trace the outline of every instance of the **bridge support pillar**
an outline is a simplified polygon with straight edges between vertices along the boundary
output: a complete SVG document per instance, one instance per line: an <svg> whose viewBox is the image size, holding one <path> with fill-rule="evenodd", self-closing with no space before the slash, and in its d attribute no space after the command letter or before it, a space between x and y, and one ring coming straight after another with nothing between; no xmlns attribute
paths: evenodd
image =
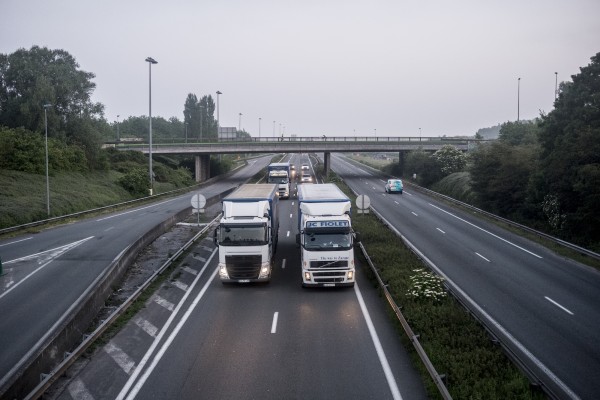
<svg viewBox="0 0 600 400"><path fill-rule="evenodd" d="M195 155L195 178L196 182L202 182L206 180L210 177L210 155Z"/></svg>
<svg viewBox="0 0 600 400"><path fill-rule="evenodd" d="M324 176L327 177L329 173L330 169L330 154L329 152L325 152L324 155Z"/></svg>

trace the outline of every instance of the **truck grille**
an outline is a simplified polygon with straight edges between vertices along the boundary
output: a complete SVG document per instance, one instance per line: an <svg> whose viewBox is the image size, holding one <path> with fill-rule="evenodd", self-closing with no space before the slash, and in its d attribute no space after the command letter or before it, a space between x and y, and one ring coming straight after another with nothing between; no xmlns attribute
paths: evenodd
<svg viewBox="0 0 600 400"><path fill-rule="evenodd" d="M348 267L348 261L346 260L338 260L336 261L311 261L310 264L310 268L338 269L347 269Z"/></svg>
<svg viewBox="0 0 600 400"><path fill-rule="evenodd" d="M347 274L343 271L333 271L329 272L313 272L313 279L315 283L340 283L344 282L345 274Z"/></svg>
<svg viewBox="0 0 600 400"><path fill-rule="evenodd" d="M230 279L257 279L259 275L261 266L261 255L233 255L225 257L226 268L229 275Z"/></svg>

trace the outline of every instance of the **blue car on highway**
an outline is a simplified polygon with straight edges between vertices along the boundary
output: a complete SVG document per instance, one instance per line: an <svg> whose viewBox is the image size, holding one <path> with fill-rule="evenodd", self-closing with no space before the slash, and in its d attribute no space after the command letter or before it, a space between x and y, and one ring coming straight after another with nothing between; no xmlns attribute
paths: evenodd
<svg viewBox="0 0 600 400"><path fill-rule="evenodd" d="M398 193L402 194L403 192L403 187L402 180L398 179L388 179L386 184L385 187L385 191L388 193Z"/></svg>

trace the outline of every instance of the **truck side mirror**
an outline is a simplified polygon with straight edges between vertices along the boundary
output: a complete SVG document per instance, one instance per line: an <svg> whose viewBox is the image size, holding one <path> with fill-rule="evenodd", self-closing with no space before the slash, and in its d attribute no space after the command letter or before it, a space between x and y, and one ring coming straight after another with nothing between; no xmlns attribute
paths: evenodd
<svg viewBox="0 0 600 400"><path fill-rule="evenodd" d="M354 235L354 244L357 245L357 243L361 242L362 241L361 234L359 232L355 232Z"/></svg>
<svg viewBox="0 0 600 400"><path fill-rule="evenodd" d="M217 234L217 230L218 228L213 231L213 240L215 245L218 246Z"/></svg>

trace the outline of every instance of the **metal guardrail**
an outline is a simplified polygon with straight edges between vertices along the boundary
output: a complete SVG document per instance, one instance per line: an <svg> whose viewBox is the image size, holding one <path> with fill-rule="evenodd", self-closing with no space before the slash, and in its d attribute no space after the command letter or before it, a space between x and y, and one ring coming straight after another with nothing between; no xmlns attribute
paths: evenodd
<svg viewBox="0 0 600 400"><path fill-rule="evenodd" d="M422 187L411 182L405 181L404 183L417 190L432 196L438 197L467 209L504 223L511 226L516 227L527 232L546 239L587 256L600 261L600 254L553 236L518 223L496 215L450 197Z"/></svg>
<svg viewBox="0 0 600 400"><path fill-rule="evenodd" d="M383 291L386 298L396 315L410 341L413 345L416 351L438 389L443 399L450 400L452 399L443 381L442 377L437 371L420 343L417 335L415 335L408 322L395 302L391 294L381 278L375 266L371 260L362 242L358 242L361 250L375 276L380 287Z"/></svg>
<svg viewBox="0 0 600 400"><path fill-rule="evenodd" d="M25 398L25 400L39 399L45 392L88 348L92 344L115 322L162 273L184 252L200 237L206 233L219 219L222 214L218 214L217 216L185 244L167 260L127 299L118 307L88 336L77 347L73 352L69 353L67 357L34 388Z"/></svg>

